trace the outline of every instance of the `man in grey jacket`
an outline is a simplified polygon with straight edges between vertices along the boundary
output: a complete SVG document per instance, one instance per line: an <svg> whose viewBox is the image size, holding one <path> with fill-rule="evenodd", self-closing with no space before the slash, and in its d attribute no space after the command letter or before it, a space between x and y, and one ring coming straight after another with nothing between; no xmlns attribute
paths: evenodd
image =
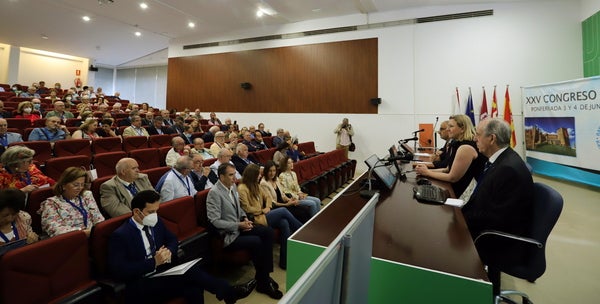
<svg viewBox="0 0 600 304"><path fill-rule="evenodd" d="M279 300L282 296L282 292L278 290L278 285L269 275L273 270L273 230L267 226L253 225L241 207L235 181L236 170L234 165L226 162L219 166L217 171L219 179L209 192L207 199L207 215L209 221L224 238L224 251L246 249L251 252L252 260L256 271L255 278L257 282L256 288L258 292L266 294L272 298Z"/></svg>
<svg viewBox="0 0 600 304"><path fill-rule="evenodd" d="M145 190L154 190L146 174L139 173L139 167L137 161L131 158L123 158L117 162L115 169L117 175L103 183L100 187L100 203L105 212L111 217L116 217L124 214L128 214L132 212L131 207L131 199L139 192Z"/></svg>

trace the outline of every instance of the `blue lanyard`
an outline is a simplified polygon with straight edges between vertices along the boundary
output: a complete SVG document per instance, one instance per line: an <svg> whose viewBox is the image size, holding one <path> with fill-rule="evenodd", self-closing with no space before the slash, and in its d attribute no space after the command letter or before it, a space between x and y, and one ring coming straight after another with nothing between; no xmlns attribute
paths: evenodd
<svg viewBox="0 0 600 304"><path fill-rule="evenodd" d="M88 213L83 206L81 196L78 196L79 200L79 206L76 205L72 202L63 196L63 197L67 203L68 203L73 207L80 212L83 218L83 220L85 228L89 227L88 226Z"/></svg>
<svg viewBox="0 0 600 304"><path fill-rule="evenodd" d="M188 195L191 195L191 192L188 178L187 177L186 175L185 180L185 181L180 177L174 169L172 169L172 170L174 174L186 188L188 192Z"/></svg>
<svg viewBox="0 0 600 304"><path fill-rule="evenodd" d="M14 236L14 239L17 240L19 239L19 236L14 220L11 224ZM0 236L4 241L6 243L10 242L10 241L5 234L0 231Z"/></svg>

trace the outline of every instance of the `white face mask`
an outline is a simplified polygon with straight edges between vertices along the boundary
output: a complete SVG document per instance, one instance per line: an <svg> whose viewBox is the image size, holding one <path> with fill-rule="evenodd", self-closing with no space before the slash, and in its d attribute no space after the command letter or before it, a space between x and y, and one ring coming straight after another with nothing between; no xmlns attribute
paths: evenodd
<svg viewBox="0 0 600 304"><path fill-rule="evenodd" d="M27 107L22 110L26 113L31 113L32 109L33 108Z"/></svg>
<svg viewBox="0 0 600 304"><path fill-rule="evenodd" d="M69 96L70 97L66 97L66 100L69 101L73 98Z"/></svg>
<svg viewBox="0 0 600 304"><path fill-rule="evenodd" d="M143 225L151 227L154 227L157 223L158 220L157 213L152 213L150 214L149 214L143 218Z"/></svg>

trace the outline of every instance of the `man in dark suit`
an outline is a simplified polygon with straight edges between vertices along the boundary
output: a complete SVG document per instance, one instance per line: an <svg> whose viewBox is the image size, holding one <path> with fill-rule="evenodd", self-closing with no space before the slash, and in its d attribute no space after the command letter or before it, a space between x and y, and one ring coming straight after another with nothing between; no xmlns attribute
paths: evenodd
<svg viewBox="0 0 600 304"><path fill-rule="evenodd" d="M164 225L157 215L160 204L160 195L153 190L145 190L136 194L132 201L132 217L124 222L111 236L109 241L108 258L109 269L114 277L125 282L126 286L124 293L126 303L159 303L177 297L185 297L188 303L203 303L203 297L204 289L215 294L219 300L223 300L227 303L235 303L237 299L246 296L250 293L241 286L232 287L225 281L211 276L203 271L197 263L183 274L155 277L147 275L155 272L159 273L173 266L177 255L177 239Z"/></svg>
<svg viewBox="0 0 600 304"><path fill-rule="evenodd" d="M436 152L433 156L432 163L434 168L444 168L448 167L448 163L450 151L450 144L452 140L449 137L448 121L443 121L440 125L438 132L441 139L445 140L444 146Z"/></svg>
<svg viewBox="0 0 600 304"><path fill-rule="evenodd" d="M242 174L247 166L250 164L257 164L257 162L249 156L249 149L245 144L241 143L236 146L236 154L233 155L231 159L236 168L236 171Z"/></svg>
<svg viewBox="0 0 600 304"><path fill-rule="evenodd" d="M0 118L12 118L12 114L9 112L4 110L4 105L3 101L0 100Z"/></svg>
<svg viewBox="0 0 600 304"><path fill-rule="evenodd" d="M149 135L166 134L171 134L172 132L169 127L163 126L163 117L159 116L155 116L153 120L151 126L150 124L147 128Z"/></svg>
<svg viewBox="0 0 600 304"><path fill-rule="evenodd" d="M476 139L478 150L489 159L482 174L477 178L478 183L468 202L462 209L467 224L473 238L475 238L484 230L497 230L519 235L527 235L532 212L533 192L533 179L522 158L509 146L511 135L510 126L504 121L497 118L483 120L477 127ZM520 246L511 241L492 238L480 239L476 244L480 257L485 264L509 263L524 258L518 254L523 251L514 250L515 246Z"/></svg>

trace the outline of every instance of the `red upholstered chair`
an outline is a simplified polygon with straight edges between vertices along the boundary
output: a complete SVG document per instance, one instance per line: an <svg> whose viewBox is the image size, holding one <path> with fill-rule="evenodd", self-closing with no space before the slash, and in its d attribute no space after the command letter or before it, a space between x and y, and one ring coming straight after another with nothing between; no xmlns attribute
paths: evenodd
<svg viewBox="0 0 600 304"><path fill-rule="evenodd" d="M119 151L117 152L113 152L99 153L94 155L93 160L93 165L97 172L97 177L111 176L116 174L115 170L115 166L118 161L123 158L127 157L127 153L123 151Z"/></svg>
<svg viewBox="0 0 600 304"><path fill-rule="evenodd" d="M116 137L107 137L97 138L92 141L92 149L95 154L110 152L118 152L123 151L121 137Z"/></svg>
<svg viewBox="0 0 600 304"><path fill-rule="evenodd" d="M5 118L7 122L9 128L14 128L23 129L30 128L33 126L32 125L31 121L27 118Z"/></svg>
<svg viewBox="0 0 600 304"><path fill-rule="evenodd" d="M148 148L148 141L147 137L143 136L129 136L123 138L123 150L127 152L138 149Z"/></svg>
<svg viewBox="0 0 600 304"><path fill-rule="evenodd" d="M67 118L65 122L64 123L65 126L70 127L79 127L80 124L81 126L82 120L78 118Z"/></svg>
<svg viewBox="0 0 600 304"><path fill-rule="evenodd" d="M202 238L208 235L206 227L199 226L197 222L195 207L194 197L190 196L185 196L161 204L158 214L161 218L167 228L176 235L180 245L180 249L184 250L184 254L190 254L185 252L185 248L190 248L187 246L192 246ZM205 243L205 248L208 246Z"/></svg>
<svg viewBox="0 0 600 304"><path fill-rule="evenodd" d="M41 225L41 216L36 212L40 209L41 203L51 196L54 196L53 189L50 187L47 188L39 189L31 192L27 197L27 203L25 209L26 212L29 213L32 219L32 229L41 236L43 233Z"/></svg>
<svg viewBox="0 0 600 304"><path fill-rule="evenodd" d="M106 213L103 211L100 198L100 186L105 182L110 179L115 175L113 174L114 175L102 176L104 177L99 177L93 181L91 185L91 189L90 189L99 208L105 216L105 218L108 218Z"/></svg>
<svg viewBox="0 0 600 304"><path fill-rule="evenodd" d="M52 147L49 141L25 141L23 142L12 143L8 146L18 145L22 145L34 150L35 154L33 159L38 163L43 164L52 157Z"/></svg>
<svg viewBox="0 0 600 304"><path fill-rule="evenodd" d="M141 173L147 174L150 181L153 187L154 186L155 187L160 178L168 171L172 168L167 166L162 166L160 167L152 168L150 169L142 170Z"/></svg>
<svg viewBox="0 0 600 304"><path fill-rule="evenodd" d="M275 154L276 150L275 148L269 148L271 149L256 151L254 155L255 155L256 159L259 163L264 164L269 160L273 160L273 155Z"/></svg>
<svg viewBox="0 0 600 304"><path fill-rule="evenodd" d="M208 158L210 159L205 159L203 162L203 166L205 167L210 166L215 162L217 161L217 158Z"/></svg>
<svg viewBox="0 0 600 304"><path fill-rule="evenodd" d="M91 161L91 157L84 155L77 155L75 156L69 156L52 158L46 161L45 168L45 174L50 177L57 181L66 168L73 167L83 167L89 170Z"/></svg>
<svg viewBox="0 0 600 304"><path fill-rule="evenodd" d="M57 157L72 156L79 155L83 155L87 156L91 158L92 154L91 145L89 139L69 139L65 140L60 140L55 142L54 147L54 156Z"/></svg>
<svg viewBox="0 0 600 304"><path fill-rule="evenodd" d="M138 149L129 151L129 157L134 159L137 161L140 170L144 170L159 167L161 166L158 152L157 148L146 148L142 149Z"/></svg>
<svg viewBox="0 0 600 304"><path fill-rule="evenodd" d="M159 156L160 166L166 166L166 156L171 148L171 146L164 146L158 148L158 152Z"/></svg>
<svg viewBox="0 0 600 304"><path fill-rule="evenodd" d="M168 134L159 134L157 135L152 135L148 137L148 145L150 148L154 148L167 147L165 146L171 147L172 136Z"/></svg>
<svg viewBox="0 0 600 304"><path fill-rule="evenodd" d="M23 136L23 134L24 130L15 128L7 128L7 132L19 133L20 134ZM26 140L26 138L23 138L23 140Z"/></svg>
<svg viewBox="0 0 600 304"><path fill-rule="evenodd" d="M35 128L40 127L45 127L46 120L45 118L41 118L43 119L39 119L34 121L33 122L32 126Z"/></svg>
<svg viewBox="0 0 600 304"><path fill-rule="evenodd" d="M91 277L90 269L88 239L83 231L74 231L40 241L8 252L0 260L0 303L54 303L77 302L86 303L93 302L92 297L99 296L95 301L99 301L100 288Z"/></svg>
<svg viewBox="0 0 600 304"><path fill-rule="evenodd" d="M310 142L306 142L300 143L298 145L298 149L300 152L304 152L306 158L307 157L312 157L322 153L316 151L315 146L313 141Z"/></svg>

